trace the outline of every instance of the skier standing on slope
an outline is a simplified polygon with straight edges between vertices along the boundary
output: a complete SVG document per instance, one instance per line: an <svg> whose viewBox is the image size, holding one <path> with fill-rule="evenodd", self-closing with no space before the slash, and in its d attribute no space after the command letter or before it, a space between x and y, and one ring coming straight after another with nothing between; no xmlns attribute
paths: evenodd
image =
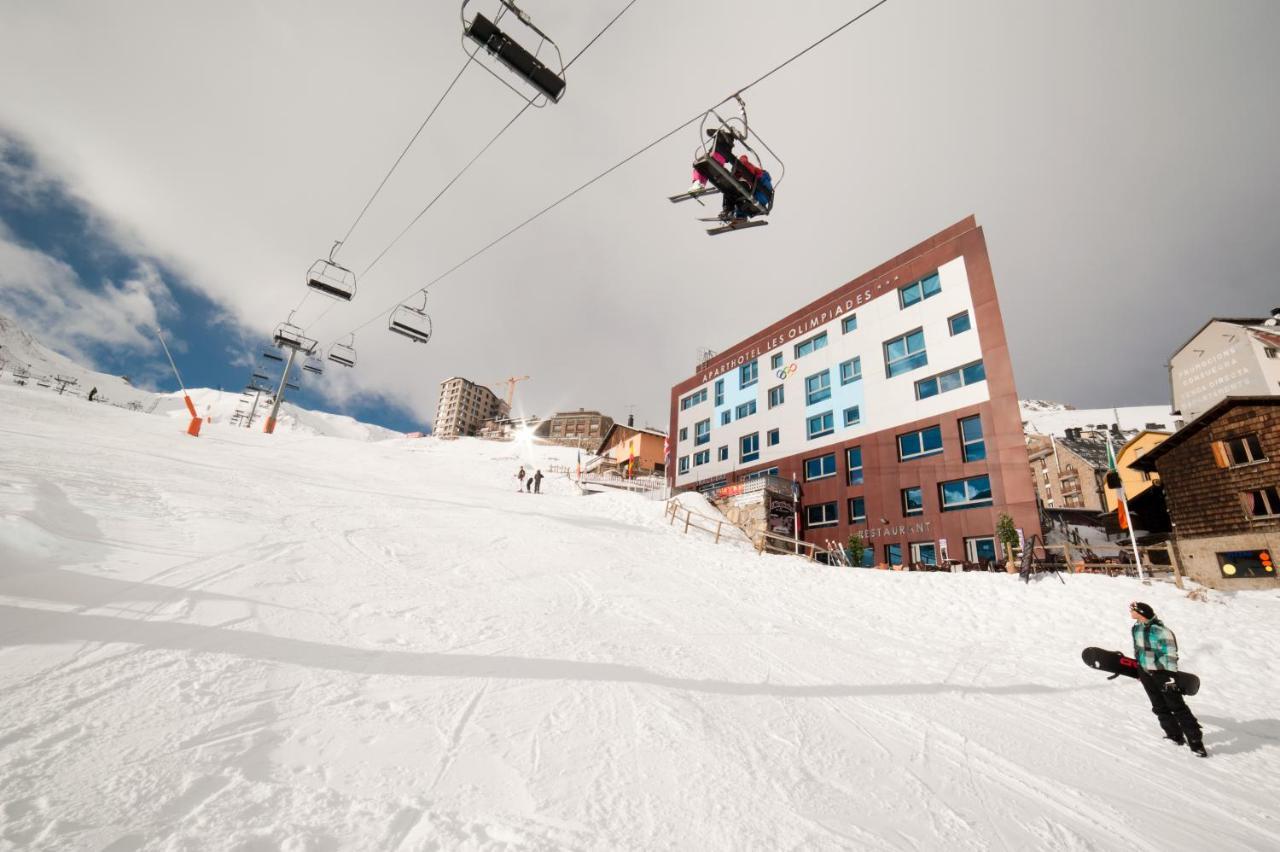
<svg viewBox="0 0 1280 852"><path fill-rule="evenodd" d="M525 480L525 470L522 464L516 476L518 481L517 492L521 491L523 488Z"/></svg>
<svg viewBox="0 0 1280 852"><path fill-rule="evenodd" d="M540 486L543 476L539 468L535 474L533 478L534 482L534 493L540 493Z"/></svg>
<svg viewBox="0 0 1280 852"><path fill-rule="evenodd" d="M1140 679L1166 738L1178 745L1186 744L1196 756L1207 757L1200 725L1179 691L1172 673L1178 670L1178 653L1176 636L1155 614L1152 606L1143 602L1132 602L1128 609L1134 621L1132 632L1136 659L1141 669Z"/></svg>

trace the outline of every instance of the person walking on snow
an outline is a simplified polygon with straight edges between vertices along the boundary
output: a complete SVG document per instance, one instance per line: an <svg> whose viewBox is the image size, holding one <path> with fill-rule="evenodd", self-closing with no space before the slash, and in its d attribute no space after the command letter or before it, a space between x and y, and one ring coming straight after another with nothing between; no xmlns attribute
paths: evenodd
<svg viewBox="0 0 1280 852"><path fill-rule="evenodd" d="M1178 689L1173 673L1177 672L1178 654L1176 635L1155 614L1152 606L1143 602L1132 602L1128 610L1135 623L1132 628L1135 656L1141 671L1139 677L1166 738L1178 745L1186 744L1196 756L1207 757L1200 725Z"/></svg>
<svg viewBox="0 0 1280 852"><path fill-rule="evenodd" d="M526 476L524 468L522 464L516 476L518 482L517 491L520 492L525 482L525 476Z"/></svg>
<svg viewBox="0 0 1280 852"><path fill-rule="evenodd" d="M539 468L535 474L533 478L534 486L534 493L540 493L540 484L543 478L543 474L541 472Z"/></svg>
<svg viewBox="0 0 1280 852"><path fill-rule="evenodd" d="M93 402L98 392L96 386L90 390L88 397L88 402Z"/></svg>

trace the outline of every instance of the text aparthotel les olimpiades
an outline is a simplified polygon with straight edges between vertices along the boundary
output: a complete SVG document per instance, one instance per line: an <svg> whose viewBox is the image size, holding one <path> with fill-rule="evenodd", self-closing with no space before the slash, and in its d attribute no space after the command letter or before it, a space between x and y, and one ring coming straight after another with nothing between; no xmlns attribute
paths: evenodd
<svg viewBox="0 0 1280 852"><path fill-rule="evenodd" d="M1010 358L983 231L971 216L715 356L672 391L670 474L677 489L709 489L770 473L800 482L800 535L809 542L845 541L856 532L869 544L868 563L934 562L943 558L981 560L997 556L996 521L1007 512L1027 537L1040 531Z"/></svg>

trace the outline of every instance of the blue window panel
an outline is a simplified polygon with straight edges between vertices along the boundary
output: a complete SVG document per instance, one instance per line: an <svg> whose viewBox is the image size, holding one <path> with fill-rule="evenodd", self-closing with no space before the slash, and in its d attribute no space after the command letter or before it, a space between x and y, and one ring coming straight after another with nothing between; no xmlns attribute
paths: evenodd
<svg viewBox="0 0 1280 852"><path fill-rule="evenodd" d="M806 401L809 406L831 398L830 381L830 371L823 371L806 378Z"/></svg>
<svg viewBox="0 0 1280 852"><path fill-rule="evenodd" d="M775 428L766 432L767 446L776 446L780 441L780 430Z"/></svg>
<svg viewBox="0 0 1280 852"><path fill-rule="evenodd" d="M757 413L757 404L755 400L750 400L738 406L736 410L736 418L739 420Z"/></svg>
<svg viewBox="0 0 1280 852"><path fill-rule="evenodd" d="M710 430L711 426L709 418L695 423L695 437L694 441L695 447L710 442Z"/></svg>
<svg viewBox="0 0 1280 852"><path fill-rule="evenodd" d="M729 425L732 420L732 410L726 410L721 413L721 425Z"/></svg>
<svg viewBox="0 0 1280 852"><path fill-rule="evenodd" d="M681 410L685 410L707 400L707 393L705 387L688 396L681 400L680 405Z"/></svg>
<svg viewBox="0 0 1280 852"><path fill-rule="evenodd" d="M740 366L740 388L745 388L755 384L758 380L758 365L757 361L753 360Z"/></svg>
<svg viewBox="0 0 1280 852"><path fill-rule="evenodd" d="M863 484L863 468L861 447L853 447L846 450L846 457L848 473L848 485L853 486Z"/></svg>
<svg viewBox="0 0 1280 852"><path fill-rule="evenodd" d="M940 426L934 426L921 430L921 433L924 453L928 454L942 452L943 448L942 432Z"/></svg>
<svg viewBox="0 0 1280 852"><path fill-rule="evenodd" d="M694 466L700 466L710 462L710 450L703 450L694 454Z"/></svg>
<svg viewBox="0 0 1280 852"><path fill-rule="evenodd" d="M847 334L857 329L857 318L856 314L853 314L844 318L842 321L842 333Z"/></svg>
<svg viewBox="0 0 1280 852"><path fill-rule="evenodd" d="M834 452L823 456L805 460L804 465L806 481L825 478L836 475L836 457Z"/></svg>
<svg viewBox="0 0 1280 852"><path fill-rule="evenodd" d="M906 461L911 459L939 453L943 450L941 430L941 426L934 426L898 436L899 454L900 461Z"/></svg>
<svg viewBox="0 0 1280 852"><path fill-rule="evenodd" d="M719 379L715 382L714 389L714 405L718 407L724 404L724 379Z"/></svg>
<svg viewBox="0 0 1280 852"><path fill-rule="evenodd" d="M964 384L961 370L954 370L938 375L939 392L946 392L957 389Z"/></svg>
<svg viewBox="0 0 1280 852"><path fill-rule="evenodd" d="M861 379L861 372L860 357L856 357L840 364L840 376L841 384L845 385Z"/></svg>
<svg viewBox="0 0 1280 852"><path fill-rule="evenodd" d="M680 427L678 434L678 440L683 441L687 440L688 436L688 427Z"/></svg>
<svg viewBox="0 0 1280 852"><path fill-rule="evenodd" d="M810 528L836 525L838 521L838 510L836 501L806 507L806 526Z"/></svg>
<svg viewBox="0 0 1280 852"><path fill-rule="evenodd" d="M979 361L972 364L968 365L963 368L964 381L966 385L986 380L984 363Z"/></svg>
<svg viewBox="0 0 1280 852"><path fill-rule="evenodd" d="M887 564L894 565L902 565L902 550L900 544L886 544L884 547L885 560Z"/></svg>
<svg viewBox="0 0 1280 852"><path fill-rule="evenodd" d="M849 520L851 523L862 522L866 520L865 501L864 497L849 498L848 504L849 510Z"/></svg>
<svg viewBox="0 0 1280 852"><path fill-rule="evenodd" d="M845 409L843 413L843 425L847 427L850 426L860 424L860 406L855 405Z"/></svg>
<svg viewBox="0 0 1280 852"><path fill-rule="evenodd" d="M959 420L964 462L968 462L984 460L986 458L985 445L980 416L973 416Z"/></svg>
<svg viewBox="0 0 1280 852"><path fill-rule="evenodd" d="M718 461L727 461L729 457L729 450L728 445L719 447L717 455Z"/></svg>
<svg viewBox="0 0 1280 852"><path fill-rule="evenodd" d="M996 560L996 552L995 541L993 537L982 537L971 540L971 548L975 561L986 561L991 562Z"/></svg>
<svg viewBox="0 0 1280 852"><path fill-rule="evenodd" d="M785 402L785 386L779 385L769 389L768 398L768 407L771 409Z"/></svg>
<svg viewBox="0 0 1280 852"><path fill-rule="evenodd" d="M960 334L971 329L971 322L969 313L966 311L948 318L948 322L950 333L953 336Z"/></svg>
<svg viewBox="0 0 1280 852"><path fill-rule="evenodd" d="M772 370L777 370L782 366L783 358L783 354L779 352L771 356L770 364Z"/></svg>
<svg viewBox="0 0 1280 852"><path fill-rule="evenodd" d="M923 330L917 330L884 343L887 377L893 377L927 365L927 354Z"/></svg>
<svg viewBox="0 0 1280 852"><path fill-rule="evenodd" d="M936 272L922 279L920 283L922 288L923 298L928 298L941 292L940 279L938 273Z"/></svg>
<svg viewBox="0 0 1280 852"><path fill-rule="evenodd" d="M937 551L935 543L917 543L911 545L912 555L913 562L917 562L932 566L937 565Z"/></svg>
<svg viewBox="0 0 1280 852"><path fill-rule="evenodd" d="M759 437L757 432L752 434L743 436L740 440L740 462L746 462L755 461L759 459Z"/></svg>
<svg viewBox="0 0 1280 852"><path fill-rule="evenodd" d="M826 412L808 418L807 423L807 433L810 440L834 433L834 417L832 412Z"/></svg>
<svg viewBox="0 0 1280 852"><path fill-rule="evenodd" d="M902 498L902 510L905 517L913 516L923 514L924 508L922 489L918 486L913 486L902 490L901 494Z"/></svg>
<svg viewBox="0 0 1280 852"><path fill-rule="evenodd" d="M680 474L688 473L690 466L690 460L689 456L681 456L678 460L678 470Z"/></svg>
<svg viewBox="0 0 1280 852"><path fill-rule="evenodd" d="M966 479L944 482L939 487L943 511L951 511L992 505L992 494L989 475L982 475Z"/></svg>
<svg viewBox="0 0 1280 852"><path fill-rule="evenodd" d="M825 347L828 342L828 337L825 331L811 338L795 345L795 357L798 359Z"/></svg>
<svg viewBox="0 0 1280 852"><path fill-rule="evenodd" d="M937 377L932 377L927 379L921 380L916 383L916 393L917 399L923 400L939 394Z"/></svg>
<svg viewBox="0 0 1280 852"><path fill-rule="evenodd" d="M768 476L777 476L779 472L779 467L772 467L767 469L757 471L747 474L744 478L745 481L750 481L762 478Z"/></svg>

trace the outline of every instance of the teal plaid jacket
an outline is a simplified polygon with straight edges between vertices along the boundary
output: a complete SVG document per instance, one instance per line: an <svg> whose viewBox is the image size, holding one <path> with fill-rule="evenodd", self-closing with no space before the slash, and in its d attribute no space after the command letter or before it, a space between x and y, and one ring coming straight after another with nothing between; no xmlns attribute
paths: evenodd
<svg viewBox="0 0 1280 852"><path fill-rule="evenodd" d="M1166 627L1157 617L1144 624L1135 621L1132 631L1136 660L1141 668L1149 671L1154 670L1177 671L1178 653L1176 637L1172 630Z"/></svg>

